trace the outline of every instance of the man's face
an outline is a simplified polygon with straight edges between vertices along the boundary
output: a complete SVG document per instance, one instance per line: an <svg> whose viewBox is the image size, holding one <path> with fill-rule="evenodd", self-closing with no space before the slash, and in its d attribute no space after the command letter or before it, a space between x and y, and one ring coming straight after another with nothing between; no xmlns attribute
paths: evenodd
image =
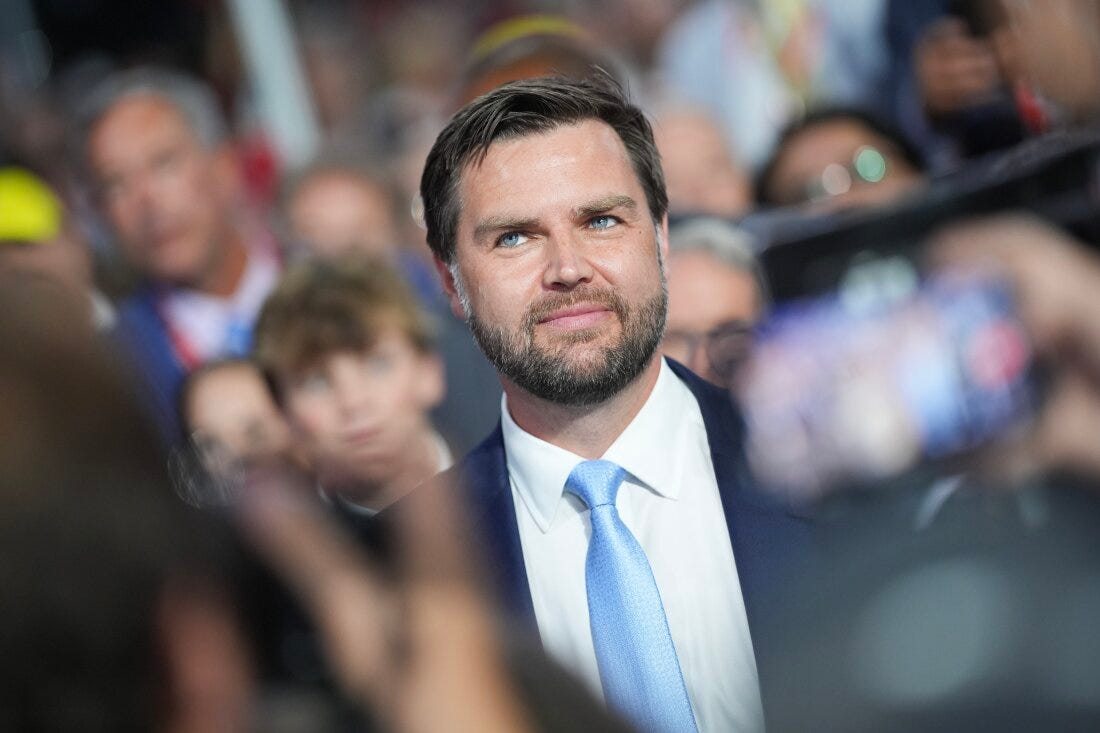
<svg viewBox="0 0 1100 733"><path fill-rule="evenodd" d="M738 339L740 345L746 343L742 329L757 321L761 308L762 294L752 274L721 262L716 256L702 250L691 250L672 254L668 264L669 311L668 328L661 348L665 354L683 363L702 376L716 383L724 383L729 375L724 374L726 346L733 346L732 339Z"/></svg>
<svg viewBox="0 0 1100 733"><path fill-rule="evenodd" d="M98 183L101 205L125 254L140 271L155 280L192 285L209 275L220 260L220 246L232 228L233 170L227 154L205 149L179 111L169 102L156 96L144 94L126 98L114 105L94 126L88 142L88 156Z"/></svg>
<svg viewBox="0 0 1100 733"><path fill-rule="evenodd" d="M394 328L382 332L372 348L361 351L334 351L320 358L314 365L282 381L284 408L294 433L324 482L336 484L359 481L383 485L406 466L406 457L417 436L427 425L427 413L442 397L442 369L437 358L417 350L405 335Z"/></svg>
<svg viewBox="0 0 1100 733"><path fill-rule="evenodd" d="M454 268L443 273L455 312L465 315L479 344L506 380L535 396L557 404L586 405L604 402L627 385L650 364L665 323L666 297L661 259L668 235L659 239L643 191L621 140L609 125L590 120L543 133L493 143L481 164L467 166L459 183L460 212Z"/></svg>
<svg viewBox="0 0 1100 733"><path fill-rule="evenodd" d="M749 176L735 161L720 131L714 122L702 114L687 112L667 115L655 126L656 141L661 155L670 202L670 210L674 213L709 214L726 217L735 217L743 214L752 206Z"/></svg>
<svg viewBox="0 0 1100 733"><path fill-rule="evenodd" d="M294 236L314 254L324 257L335 257L355 251L382 257L395 257L399 244L392 208L388 193L375 183L341 171L321 171L302 183L287 206L287 217Z"/></svg>

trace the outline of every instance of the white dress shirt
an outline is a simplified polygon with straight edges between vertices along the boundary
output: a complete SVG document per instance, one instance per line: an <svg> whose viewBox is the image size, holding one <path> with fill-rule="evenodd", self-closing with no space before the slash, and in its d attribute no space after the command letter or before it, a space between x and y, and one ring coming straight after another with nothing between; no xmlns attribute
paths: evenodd
<svg viewBox="0 0 1100 733"><path fill-rule="evenodd" d="M623 467L628 474L617 495L618 512L646 553L665 607L671 633L700 732L763 730L763 717L754 655L741 590L700 409L693 395L663 361L656 385L639 413L602 457ZM598 696L602 691L589 622L585 578L585 564L590 526L588 508L576 497L563 491L567 477L583 458L526 433L511 419L505 398L502 404L503 437L522 548L538 626L545 648L559 661L582 677Z"/></svg>
<svg viewBox="0 0 1100 733"><path fill-rule="evenodd" d="M233 344L236 329L241 329L250 333L255 320L268 294L277 283L280 275L280 265L274 254L258 246L249 249L245 269L235 294L224 298L189 289L178 288L169 290L162 300L162 315L186 342L200 361L207 361L229 355L236 356L246 353L248 343Z"/></svg>

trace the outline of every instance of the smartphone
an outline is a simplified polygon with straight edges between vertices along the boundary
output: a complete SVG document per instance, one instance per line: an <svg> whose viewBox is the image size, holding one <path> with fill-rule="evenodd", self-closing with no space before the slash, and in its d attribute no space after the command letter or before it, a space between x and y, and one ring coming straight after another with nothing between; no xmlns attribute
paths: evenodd
<svg viewBox="0 0 1100 733"><path fill-rule="evenodd" d="M917 467L956 458L1025 426L1035 410L1037 391L1033 354L1026 331L1018 321L1010 287L989 279L948 275L922 281L914 270L904 275L906 262L877 262L877 276L858 275L829 295L784 303L757 329L753 351L737 372L734 389L748 423L747 455L757 480L763 487L797 499L814 499L835 489L882 483ZM880 271L893 267L894 275Z"/></svg>

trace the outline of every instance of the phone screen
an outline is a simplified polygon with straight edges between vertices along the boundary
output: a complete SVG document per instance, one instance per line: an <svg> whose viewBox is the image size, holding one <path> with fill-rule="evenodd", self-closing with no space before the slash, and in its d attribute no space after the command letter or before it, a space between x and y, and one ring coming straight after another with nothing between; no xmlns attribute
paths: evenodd
<svg viewBox="0 0 1100 733"><path fill-rule="evenodd" d="M841 486L876 482L901 474L921 463L960 455L1026 423L1036 399L1030 342L1017 320L1011 289L997 282L950 276L924 282L907 294L867 299L849 288L821 298L785 303L759 328L752 353L739 372L735 388L749 426L748 454L757 479L767 488L811 498Z"/></svg>

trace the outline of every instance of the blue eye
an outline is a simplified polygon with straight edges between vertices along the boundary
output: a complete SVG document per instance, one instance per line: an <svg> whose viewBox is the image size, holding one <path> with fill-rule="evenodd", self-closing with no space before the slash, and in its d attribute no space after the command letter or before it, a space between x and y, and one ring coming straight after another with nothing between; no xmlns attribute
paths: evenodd
<svg viewBox="0 0 1100 733"><path fill-rule="evenodd" d="M523 244L527 241L527 235L520 232L508 232L500 237L497 241L499 246L507 248L516 247Z"/></svg>
<svg viewBox="0 0 1100 733"><path fill-rule="evenodd" d="M599 215L589 220L589 226L594 229L608 229L616 226L619 222L619 218L609 215Z"/></svg>

